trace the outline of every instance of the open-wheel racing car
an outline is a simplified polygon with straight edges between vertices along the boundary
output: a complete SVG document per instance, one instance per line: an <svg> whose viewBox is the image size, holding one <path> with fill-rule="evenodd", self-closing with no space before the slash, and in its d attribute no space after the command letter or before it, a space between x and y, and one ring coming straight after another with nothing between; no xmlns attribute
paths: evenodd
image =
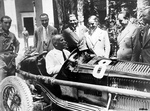
<svg viewBox="0 0 150 111"><path fill-rule="evenodd" d="M150 65L143 63L135 63L128 61L122 61L114 59L108 59L91 55L86 56L81 53L77 51L73 51L70 56L65 62L56 77L52 77L46 73L44 57L45 57L46 53L40 55L36 55L29 57L24 58L20 64L20 68L16 70L16 76L11 76L7 77L1 81L0 88L0 110L3 111L49 111L54 110L61 111L65 110L76 111L150 111Z"/></svg>

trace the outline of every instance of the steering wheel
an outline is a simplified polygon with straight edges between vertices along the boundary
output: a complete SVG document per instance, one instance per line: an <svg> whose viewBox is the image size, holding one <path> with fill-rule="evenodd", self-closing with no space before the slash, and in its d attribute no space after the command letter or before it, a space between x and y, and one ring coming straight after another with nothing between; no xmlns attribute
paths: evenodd
<svg viewBox="0 0 150 111"><path fill-rule="evenodd" d="M36 65L38 70L41 75L47 75L46 67L45 62L45 57L48 52L46 51L44 52L37 57L36 61Z"/></svg>

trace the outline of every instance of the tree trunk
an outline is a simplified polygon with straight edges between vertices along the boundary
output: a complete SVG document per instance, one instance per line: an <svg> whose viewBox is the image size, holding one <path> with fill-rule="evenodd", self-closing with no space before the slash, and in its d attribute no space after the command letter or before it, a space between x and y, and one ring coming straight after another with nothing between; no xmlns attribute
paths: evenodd
<svg viewBox="0 0 150 111"><path fill-rule="evenodd" d="M84 0L78 0L77 3L77 14L80 26L81 24L82 26L84 19L83 14L83 10Z"/></svg>

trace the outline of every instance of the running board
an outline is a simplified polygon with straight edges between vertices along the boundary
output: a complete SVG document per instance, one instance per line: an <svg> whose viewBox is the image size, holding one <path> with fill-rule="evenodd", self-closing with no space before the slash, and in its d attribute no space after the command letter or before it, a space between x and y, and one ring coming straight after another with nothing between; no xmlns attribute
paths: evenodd
<svg viewBox="0 0 150 111"><path fill-rule="evenodd" d="M44 93L45 91L45 93L52 102L58 106L71 111L107 111L106 108L102 108L94 105L81 103L80 102L78 103L68 101L60 99L50 92L44 85L40 84L36 84L36 86L39 86Z"/></svg>

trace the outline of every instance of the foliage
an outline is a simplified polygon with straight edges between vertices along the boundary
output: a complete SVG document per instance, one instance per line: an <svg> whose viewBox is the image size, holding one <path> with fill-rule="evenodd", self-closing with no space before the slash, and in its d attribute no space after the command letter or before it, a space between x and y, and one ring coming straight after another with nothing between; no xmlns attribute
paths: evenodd
<svg viewBox="0 0 150 111"><path fill-rule="evenodd" d="M62 26L62 25L66 26L68 22L68 15L72 13L76 14L77 16L77 0L54 0L54 9L55 19L56 17L55 22L55 28L56 26L59 30Z"/></svg>
<svg viewBox="0 0 150 111"><path fill-rule="evenodd" d="M94 1L92 0L85 0L84 2L83 11L84 19L84 23L87 27L88 19L91 15L95 15L99 18L98 10L96 6L94 5Z"/></svg>

